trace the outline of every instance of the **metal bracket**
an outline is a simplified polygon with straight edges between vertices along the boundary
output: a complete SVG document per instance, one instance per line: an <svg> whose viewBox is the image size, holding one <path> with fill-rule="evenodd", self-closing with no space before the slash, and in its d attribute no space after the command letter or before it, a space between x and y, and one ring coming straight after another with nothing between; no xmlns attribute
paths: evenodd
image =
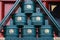
<svg viewBox="0 0 60 40"><path fill-rule="evenodd" d="M59 31L60 31L60 26L51 14L47 9L42 3L41 0L37 0L37 1L42 8L48 16L50 19L54 24Z"/></svg>

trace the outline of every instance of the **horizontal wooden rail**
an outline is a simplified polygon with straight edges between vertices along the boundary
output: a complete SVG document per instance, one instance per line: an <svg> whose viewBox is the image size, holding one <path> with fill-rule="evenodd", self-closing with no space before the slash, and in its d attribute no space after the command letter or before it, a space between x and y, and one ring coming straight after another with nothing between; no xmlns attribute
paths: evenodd
<svg viewBox="0 0 60 40"><path fill-rule="evenodd" d="M60 37L54 37L56 38L52 38L55 40L60 40ZM0 38L0 40L5 40L5 38ZM12 40L13 40L13 39L12 38Z"/></svg>
<svg viewBox="0 0 60 40"><path fill-rule="evenodd" d="M48 2L46 1L53 2L60 2L60 0L43 0L41 1L45 1ZM15 0L0 0L1 1L17 1Z"/></svg>

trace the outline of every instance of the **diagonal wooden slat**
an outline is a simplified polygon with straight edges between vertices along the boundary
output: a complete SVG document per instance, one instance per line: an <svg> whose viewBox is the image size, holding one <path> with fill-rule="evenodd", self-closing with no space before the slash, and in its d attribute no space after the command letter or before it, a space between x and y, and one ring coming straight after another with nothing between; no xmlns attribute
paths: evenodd
<svg viewBox="0 0 60 40"><path fill-rule="evenodd" d="M16 0L16 2L15 3L6 16L5 16L0 24L0 28L1 27L6 24L8 19L10 19L11 16L16 9L18 9L20 1L21 0Z"/></svg>
<svg viewBox="0 0 60 40"><path fill-rule="evenodd" d="M60 31L60 26L51 14L43 4L41 1L42 0L37 0L37 1L42 8L48 16L50 19L54 24L59 31Z"/></svg>

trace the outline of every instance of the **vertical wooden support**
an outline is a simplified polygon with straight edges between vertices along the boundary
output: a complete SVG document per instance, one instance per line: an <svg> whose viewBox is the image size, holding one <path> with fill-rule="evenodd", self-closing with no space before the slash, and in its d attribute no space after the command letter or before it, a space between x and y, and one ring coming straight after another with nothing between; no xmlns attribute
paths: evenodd
<svg viewBox="0 0 60 40"><path fill-rule="evenodd" d="M0 1L0 22L1 22L4 16L4 5L2 1ZM2 34L3 30L2 32L1 30L0 37L3 37L3 32Z"/></svg>
<svg viewBox="0 0 60 40"><path fill-rule="evenodd" d="M1 10L2 6L1 7L2 3L0 0L0 23L1 21L1 15L2 11L1 13L2 8Z"/></svg>
<svg viewBox="0 0 60 40"><path fill-rule="evenodd" d="M45 1L43 1L43 3L48 10L49 10L49 2Z"/></svg>
<svg viewBox="0 0 60 40"><path fill-rule="evenodd" d="M3 19L4 15L4 4L1 0L0 2L0 21Z"/></svg>

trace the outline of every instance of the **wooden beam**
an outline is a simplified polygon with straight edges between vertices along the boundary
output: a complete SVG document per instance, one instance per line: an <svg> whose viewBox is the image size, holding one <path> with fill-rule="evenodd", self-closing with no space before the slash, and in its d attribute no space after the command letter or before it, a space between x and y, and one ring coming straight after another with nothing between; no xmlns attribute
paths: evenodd
<svg viewBox="0 0 60 40"><path fill-rule="evenodd" d="M0 21L3 19L4 15L4 6L3 2L0 2Z"/></svg>
<svg viewBox="0 0 60 40"><path fill-rule="evenodd" d="M55 2L60 2L60 0L41 0L44 1ZM17 1L15 0L0 0L1 1Z"/></svg>
<svg viewBox="0 0 60 40"><path fill-rule="evenodd" d="M60 2L60 0L43 0L41 1L45 1L56 2Z"/></svg>
<svg viewBox="0 0 60 40"><path fill-rule="evenodd" d="M15 0L0 0L1 1L5 1L3 2L8 1L17 1Z"/></svg>

